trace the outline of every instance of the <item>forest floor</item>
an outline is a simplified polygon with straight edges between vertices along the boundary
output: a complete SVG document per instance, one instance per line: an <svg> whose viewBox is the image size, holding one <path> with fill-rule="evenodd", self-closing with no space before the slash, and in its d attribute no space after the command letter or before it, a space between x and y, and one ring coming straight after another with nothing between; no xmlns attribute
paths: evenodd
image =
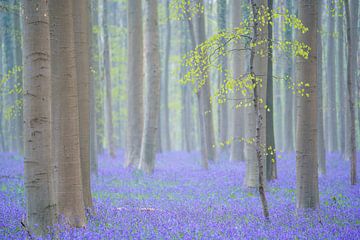
<svg viewBox="0 0 360 240"><path fill-rule="evenodd" d="M159 155L154 176L148 176L136 171L123 169L122 164L123 153L119 151L117 159L111 159L106 155L99 156L99 176L93 183L93 194L96 214L88 217L88 226L83 229L72 229L60 228L60 239L360 239L360 185L349 186L349 162L342 160L339 154L328 154L328 176L319 176L321 210L305 215L297 215L295 209L295 153L282 154L282 158L278 160L278 179L268 184L267 191L270 213L270 222L263 221L261 204L256 190L250 190L243 187L245 163L230 163L225 161L211 164L209 171L201 170L197 153L172 152ZM22 158L12 154L1 153L0 158L0 239L26 239L26 232L22 229L21 222L25 215Z"/></svg>

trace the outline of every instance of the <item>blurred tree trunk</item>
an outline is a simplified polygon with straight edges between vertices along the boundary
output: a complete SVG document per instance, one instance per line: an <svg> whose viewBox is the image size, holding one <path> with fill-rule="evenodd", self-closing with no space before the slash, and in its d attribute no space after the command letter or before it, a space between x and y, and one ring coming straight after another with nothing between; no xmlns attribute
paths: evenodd
<svg viewBox="0 0 360 240"><path fill-rule="evenodd" d="M233 107L233 119L232 136L234 139L231 146L230 161L245 161L244 150L244 142L240 140L244 137L245 115L246 110L242 106L238 108L236 106L239 100L243 101L245 100L240 90L235 92L235 97L236 101ZM240 79L242 75L245 71L245 57L243 51L237 51L232 54L232 73L234 79ZM232 20L232 28L237 28L242 20L241 0L231 0ZM233 49L239 49L243 46L240 41L234 44Z"/></svg>
<svg viewBox="0 0 360 240"><path fill-rule="evenodd" d="M326 73L327 85L327 103L326 114L328 123L327 124L328 140L327 146L328 151L333 152L337 150L337 133L336 110L336 75L335 71L336 67L335 62L335 41L334 37L335 29L335 17L331 10L335 9L335 4L333 0L328 0L327 4L330 8L330 12L328 22L329 22L328 27L328 34L327 45L328 49L327 58L327 65L326 63L327 69Z"/></svg>
<svg viewBox="0 0 360 240"><path fill-rule="evenodd" d="M20 0L16 0L15 3L14 21L15 37L14 35L15 46L14 50L16 66L21 67L23 66L22 57L22 51L21 26L20 21L21 15L20 10L21 12ZM22 101L22 96L20 92L16 92L15 100L16 106L19 110L16 116L16 142L17 140L16 147L18 153L23 154L23 117L23 107L18 103ZM23 84L22 71L23 70L19 70L16 75L15 84L17 89L22 89Z"/></svg>
<svg viewBox="0 0 360 240"><path fill-rule="evenodd" d="M345 50L344 46L345 41L344 30L344 23L343 16L338 16L337 21L338 43L338 60L337 69L338 79L337 79L339 87L338 88L338 103L337 107L338 117L338 144L340 152L343 154L345 153L345 126L346 122L345 117L346 113L347 105L346 95L344 94L346 87L346 83L344 69L345 68L344 61L344 56ZM341 12L343 9L341 7Z"/></svg>
<svg viewBox="0 0 360 240"><path fill-rule="evenodd" d="M294 108L295 96L292 89L291 90L292 83L296 81L294 78L294 73L293 68L294 64L294 60L293 56L289 56L289 59L286 59L284 74L287 79L285 83L285 95L283 120L284 122L283 136L284 142L284 149L286 152L290 152L294 150L294 136L295 136L293 124L294 124L294 118L293 112L295 111ZM286 41L293 41L293 37L292 28L286 27L284 39ZM292 1L286 1L285 7L292 15L294 12L294 5ZM284 22L281 23L284 25Z"/></svg>
<svg viewBox="0 0 360 240"><path fill-rule="evenodd" d="M318 0L318 30L320 34L317 34L317 89L318 87L317 94L318 92L317 101L318 101L317 106L318 109L317 114L317 126L318 130L317 141L318 147L317 145L318 166L320 174L326 175L326 159L325 150L324 135L323 112L323 93L322 95L323 87L323 79L322 75L323 69L323 59L322 42L322 38L321 34L322 30L322 17L321 19L323 8L321 8L322 4L322 0Z"/></svg>
<svg viewBox="0 0 360 240"><path fill-rule="evenodd" d="M127 167L131 166L138 167L140 158L142 136L143 132L143 100L144 76L143 53L143 37L142 14L142 4L141 0L134 0L132 1L128 1L128 83L127 81L128 89L128 103L127 107L128 111L127 122L127 132L126 155L125 166Z"/></svg>
<svg viewBox="0 0 360 240"><path fill-rule="evenodd" d="M268 24L268 43L267 76L266 100L266 104L270 111L266 111L266 171L266 179L269 181L277 178L276 156L276 152L274 130L274 118L273 95L273 37L273 29L272 24ZM269 11L272 11L273 7L273 0L268 0ZM273 21L271 17L271 22Z"/></svg>
<svg viewBox="0 0 360 240"><path fill-rule="evenodd" d="M165 151L170 151L171 149L170 124L169 126L169 77L170 79L169 71L170 65L169 58L170 60L171 42L171 31L170 8L170 0L166 0L166 28L165 51L164 71L163 78L163 98L164 114L163 121L164 119L163 126L164 124L163 130L164 130L163 149Z"/></svg>
<svg viewBox="0 0 360 240"><path fill-rule="evenodd" d="M91 174L98 175L98 169L97 146L97 130L96 107L96 95L95 84L99 77L100 72L99 61L99 43L98 32L94 31L94 27L99 27L98 6L98 0L91 0L91 22L90 26L91 30L91 62L91 72L89 85L90 103L90 144L90 166Z"/></svg>
<svg viewBox="0 0 360 240"><path fill-rule="evenodd" d="M16 121L12 120L15 117L13 111L16 107L15 102L16 98L14 93L10 93L15 89L15 81L14 77L11 73L10 77L3 86L5 96L4 97L4 107L5 113L4 126L5 134L9 151L13 152L17 151L17 144L16 137L17 139L16 128ZM15 57L14 50L15 48L14 35L15 37L13 11L8 11L3 13L3 21L2 26L5 30L3 34L4 54L4 73L8 74L12 71L15 66ZM11 0L7 3L11 9L14 5L14 0Z"/></svg>
<svg viewBox="0 0 360 240"><path fill-rule="evenodd" d="M109 35L109 31L108 27L109 23L108 9L109 7L108 0L103 0L103 23L102 21L103 29L104 44L103 55L103 61L104 67L106 96L105 101L105 129L108 148L111 157L114 158L116 157L114 142L113 131L113 125L112 102L112 90L111 69L110 50Z"/></svg>
<svg viewBox="0 0 360 240"><path fill-rule="evenodd" d="M58 214L64 218L65 223L75 227L84 227L86 221L85 217L81 168L79 138L79 128L78 97L76 79L76 69L73 21L73 5L72 1L68 0L59 1L55 0L49 0L51 48L52 108L53 132L53 139L55 167L57 172L56 181L56 186L57 208Z"/></svg>
<svg viewBox="0 0 360 240"><path fill-rule="evenodd" d="M204 146L206 151L205 155L208 161L215 161L216 159L215 139L214 132L214 125L213 120L212 105L210 102L210 95L211 97L210 88L210 79L206 79L205 84L201 88L198 93L199 112L200 126L203 130L203 134L201 135ZM194 28L195 38L198 46L206 40L205 27L205 16L204 12L198 14L194 18ZM204 0L196 0L196 3L204 6ZM205 161L203 163L204 168L207 168Z"/></svg>
<svg viewBox="0 0 360 240"><path fill-rule="evenodd" d="M3 114L5 103L4 95L4 91L0 91L0 101L1 99L0 108L0 149L2 152L6 152L7 151L6 144L4 136L4 132L3 121L4 119ZM3 35L0 34L0 77L1 75L0 79L3 78L4 74L3 53L4 51L3 48L4 44L3 43ZM2 20L0 17L0 24L2 24Z"/></svg>
<svg viewBox="0 0 360 240"><path fill-rule="evenodd" d="M223 103L218 105L218 138L221 143L225 143L228 139L228 105L226 101ZM227 13L226 0L217 0L217 14L218 32L225 31L227 26L226 17ZM218 88L220 88L224 81L226 77L226 71L228 67L228 60L226 55L219 56L219 63L221 66L221 71L218 77ZM229 147L225 144L219 151L226 154ZM237 14L240 16L241 7L237 9ZM223 44L225 44L225 39L222 39ZM238 67L240 69L240 62ZM240 23L238 21L237 25Z"/></svg>
<svg viewBox="0 0 360 240"><path fill-rule="evenodd" d="M347 45L348 54L347 65L348 63L347 72L347 90L349 106L349 113L350 111L349 121L350 125L348 126L350 133L349 137L350 151L350 159L351 163L350 176L351 184L355 185L357 181L356 172L356 164L357 160L356 151L355 121L354 90L356 82L357 62L358 40L358 16L359 2L355 0L351 1L347 0L343 3L345 3L346 16L347 27L347 31L348 47Z"/></svg>
<svg viewBox="0 0 360 240"><path fill-rule="evenodd" d="M181 97L182 107L181 111L182 127L182 149L190 152L194 147L192 139L194 137L191 128L194 124L192 120L192 93L189 85L188 84L181 87ZM180 55L183 56L189 51L189 34L182 22L181 29L181 34ZM180 73L180 79L182 79L185 73L184 66L181 66Z"/></svg>
<svg viewBox="0 0 360 240"><path fill-rule="evenodd" d="M299 41L303 42L311 48L308 59L297 57L297 81L311 86L308 89L309 93L309 97L303 96L298 96L297 103L298 109L297 113L296 152L296 205L297 209L305 209L310 208L314 209L319 207L318 175L317 156L317 82L317 15L318 5L317 1L309 0L301 0L299 3L299 18L309 29L309 31L298 36Z"/></svg>
<svg viewBox="0 0 360 240"><path fill-rule="evenodd" d="M92 208L93 206L91 190L90 173L90 118L90 91L89 87L90 77L90 34L89 30L90 26L90 21L89 17L90 5L88 0L77 0L73 2L74 36L76 68L77 84L78 100L79 122L79 135L80 147L81 167L81 171L83 190L82 188L85 208Z"/></svg>
<svg viewBox="0 0 360 240"><path fill-rule="evenodd" d="M50 45L49 16L47 0L37 0L33 1L23 1L24 16L24 20L23 24L24 28L24 47L23 51L24 57L24 125L25 149L24 162L24 179L25 185L27 226L32 234L44 236L48 233L47 227L53 225L56 220L55 198L53 190L53 174L52 169L53 163L53 159L51 155L52 144L51 133L51 76Z"/></svg>
<svg viewBox="0 0 360 240"><path fill-rule="evenodd" d="M160 108L160 77L161 79L160 64L159 39L158 10L158 6L157 1L150 0L146 0L145 3L146 14L145 23L146 24L145 31L145 59L146 63L145 65L146 93L144 124L141 148L140 161L139 168L148 173L153 173L155 164L156 152L156 136L157 132Z"/></svg>

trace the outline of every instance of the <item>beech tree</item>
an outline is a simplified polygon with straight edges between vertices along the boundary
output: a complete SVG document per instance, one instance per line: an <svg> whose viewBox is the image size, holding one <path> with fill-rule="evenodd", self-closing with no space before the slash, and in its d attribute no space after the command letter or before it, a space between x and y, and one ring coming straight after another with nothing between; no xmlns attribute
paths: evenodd
<svg viewBox="0 0 360 240"><path fill-rule="evenodd" d="M135 0L133 1L128 1L128 62L128 96L127 109L128 113L127 118L127 133L126 154L125 167L132 166L138 167L139 163L143 128L143 84L144 73L143 64L143 38L142 15L142 5L141 0Z"/></svg>
<svg viewBox="0 0 360 240"><path fill-rule="evenodd" d="M351 164L350 173L350 179L351 185L355 185L357 181L356 170L357 159L356 152L356 137L355 118L354 89L356 82L356 69L358 45L358 31L355 29L358 29L358 20L359 2L355 0L345 0L346 19L347 27L347 37L348 43L347 48L348 52L347 67L347 89L349 110L350 114L349 119L349 134L348 135L350 147L350 160Z"/></svg>
<svg viewBox="0 0 360 240"><path fill-rule="evenodd" d="M90 92L89 86L90 76L90 58L89 54L90 48L90 43L89 26L90 28L89 14L90 6L88 0L78 0L73 2L74 35L75 43L76 74L77 82L78 98L79 120L79 137L80 145L81 171L84 203L86 208L92 208L93 205L92 200L90 182L90 104L90 100L89 96Z"/></svg>
<svg viewBox="0 0 360 240"><path fill-rule="evenodd" d="M67 224L77 227L83 227L85 224L85 216L82 179L81 170L79 132L79 120L78 97L75 52L73 14L73 2L69 0L60 1L54 0L50 0L49 3L51 42L51 49L52 109L53 130L52 134L53 138L53 155L55 164L56 178L55 190L57 203L57 211L59 215Z"/></svg>
<svg viewBox="0 0 360 240"><path fill-rule="evenodd" d="M23 1L24 13L23 21L24 31L23 48L24 68L24 141L25 150L24 155L24 176L25 186L27 221L26 223L31 232L37 235L45 235L47 232L47 226L52 225L56 219L56 211L55 198L53 186L53 175L52 138L51 95L51 61L48 2L45 0L27 1Z"/></svg>
<svg viewBox="0 0 360 240"><path fill-rule="evenodd" d="M156 150L156 146L155 142L158 125L160 106L160 79L161 75L160 68L159 35L158 22L158 11L157 7L158 5L156 0L146 0L145 3L146 14L145 23L145 68L146 90L145 112L144 117L144 124L141 148L140 161L139 168L148 173L153 173L155 164Z"/></svg>
<svg viewBox="0 0 360 240"><path fill-rule="evenodd" d="M301 0L299 3L299 18L309 30L303 34L299 34L298 39L302 41L310 47L311 51L309 54L308 59L299 57L297 60L297 81L309 85L309 92L307 96L298 96L297 101L297 109L296 148L296 205L297 209L303 209L310 208L314 209L319 207L318 175L317 150L317 15L318 5L317 1L309 0Z"/></svg>

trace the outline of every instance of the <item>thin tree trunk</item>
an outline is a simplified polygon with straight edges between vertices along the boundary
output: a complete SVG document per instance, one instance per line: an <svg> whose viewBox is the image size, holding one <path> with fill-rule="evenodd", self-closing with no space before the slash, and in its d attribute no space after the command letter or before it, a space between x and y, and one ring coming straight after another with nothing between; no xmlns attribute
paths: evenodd
<svg viewBox="0 0 360 240"><path fill-rule="evenodd" d="M355 0L351 1L351 5L349 7L349 0L347 0L343 3L345 3L347 29L348 49L347 86L347 92L348 96L349 108L350 113L349 120L350 125L348 126L350 130L349 142L350 144L350 163L351 161L350 175L351 185L355 185L357 181L356 172L356 168L357 158L356 154L355 117L354 94L353 86L355 88L356 79L356 75L357 67L356 69L357 62L358 40L358 31L356 30L358 27L358 16L359 2Z"/></svg>
<svg viewBox="0 0 360 240"><path fill-rule="evenodd" d="M325 149L324 136L323 113L323 93L322 95L323 83L322 72L323 68L322 52L322 39L321 34L317 34L317 84L318 92L317 90L318 95L317 100L318 98L317 125L318 130L317 141L318 146L317 149L318 159L319 171L321 175L326 175L326 166ZM318 29L320 33L322 29L322 17L321 19L322 11L322 0L318 0L319 11L318 12Z"/></svg>
<svg viewBox="0 0 360 240"><path fill-rule="evenodd" d="M263 213L265 219L269 219L269 213L267 201L265 193L265 188L264 171L266 174L266 168L264 156L264 151L263 147L266 143L266 138L264 138L264 134L267 134L263 126L265 114L261 109L264 108L260 106L260 99L263 99L264 93L264 87L266 92L266 84L267 76L266 78L267 70L267 59L257 54L258 50L264 50L262 46L256 46L251 48L250 65L250 73L254 78L252 81L255 86L253 96L253 101L255 110L256 118L256 132L255 139L257 167L258 177L257 175L258 183L258 189L260 197L262 203ZM261 25L257 20L259 16L258 17L258 12L262 6L267 7L267 1L263 0L251 0L253 16L255 20L253 23L253 34L252 43L257 43L268 39L267 25L265 26ZM256 80L256 77L262 79L263 88ZM268 51L266 49L264 52ZM259 28L261 31L260 33Z"/></svg>
<svg viewBox="0 0 360 240"><path fill-rule="evenodd" d="M128 77L128 103L127 107L128 111L127 124L127 133L126 154L125 167L132 166L137 167L139 164L141 148L141 144L143 131L143 85L144 78L143 55L143 37L142 14L142 4L141 0L128 1Z"/></svg>
<svg viewBox="0 0 360 240"><path fill-rule="evenodd" d="M49 0L51 42L51 52L52 60L51 64L52 76L52 118L54 126L53 134L54 158L57 172L56 183L57 210L60 217L68 224L75 227L81 227L85 226L85 219L84 202L83 198L79 138L79 127L78 100L76 78L75 46L74 42L73 15L72 1L68 0L59 1L55 0Z"/></svg>
<svg viewBox="0 0 360 240"><path fill-rule="evenodd" d="M109 37L109 31L108 27L109 23L108 18L109 18L108 13L108 0L103 0L103 29L104 43L103 56L105 76L105 87L106 91L105 106L105 121L106 119L105 127L107 143L109 152L111 157L114 158L116 157L114 142L113 132L112 105L112 91L111 68L110 51L109 46L110 48Z"/></svg>
<svg viewBox="0 0 360 240"><path fill-rule="evenodd" d="M53 190L53 177L52 166L53 166L51 154L52 150L51 129L51 77L50 44L49 19L48 4L46 0L29 1L25 0L23 3L24 10L23 17L24 32L23 49L24 59L24 132L25 142L24 173L27 219L27 226L33 234L45 236L47 233L47 227L55 223L56 217L55 198Z"/></svg>
<svg viewBox="0 0 360 240"><path fill-rule="evenodd" d="M266 111L266 147L267 151L266 158L266 179L269 181L277 178L276 156L276 152L274 131L273 116L274 113L273 100L273 49L272 51L273 32L272 25L268 23L268 58L267 81L266 104L270 111ZM268 0L269 11L272 11L273 7L273 0ZM271 22L273 21L271 17Z"/></svg>
<svg viewBox="0 0 360 240"><path fill-rule="evenodd" d="M153 173L155 164L156 150L156 146L155 142L158 125L160 106L160 77L161 79L160 64L159 39L159 34L157 1L150 0L146 0L145 3L146 15L145 24L145 62L146 60L145 69L145 76L147 85L146 92L146 99L144 121L144 126L142 139L140 161L139 168L148 173Z"/></svg>
<svg viewBox="0 0 360 240"><path fill-rule="evenodd" d="M15 0L16 6L15 4L16 11L14 15L14 25L16 33L14 37L15 41L15 49L14 47L16 66L21 67L23 63L22 60L22 55L21 36L19 36L21 32L21 28L20 19L21 18L20 13L21 9L20 4L20 0ZM20 109L19 114L16 118L16 131L17 139L16 137L17 142L16 147L17 151L21 154L23 154L23 108L16 103L16 107ZM18 88L22 89L23 84L22 71L21 69L16 75L16 81L15 83ZM17 93L16 96L16 101L21 101L23 96L19 93Z"/></svg>
<svg viewBox="0 0 360 240"><path fill-rule="evenodd" d="M218 132L219 140L222 144L228 140L228 108L226 100L223 104L218 104ZM218 0L217 3L218 25L218 31L225 31L227 23L226 22L226 0ZM220 88L226 77L225 72L228 67L228 60L226 55L219 56L219 63L221 66L221 71L218 78L218 88ZM223 153L228 153L228 147L225 143L223 149L219 149ZM240 15L241 8L238 8L238 15ZM225 39L222 39L223 44L225 44ZM241 66L239 64L238 68Z"/></svg>
<svg viewBox="0 0 360 240"><path fill-rule="evenodd" d="M335 41L334 37L335 27L335 17L331 14L329 14L328 37L328 42L327 65L326 63L327 69L326 73L327 82L326 80L327 86L327 106L326 111L328 124L327 122L328 142L328 149L331 153L337 150L337 133L336 110L336 76L335 71L336 67L335 62ZM328 5L331 9L335 9L335 4L333 0L328 0Z"/></svg>
<svg viewBox="0 0 360 240"><path fill-rule="evenodd" d="M309 0L301 0L299 3L299 18L309 29L309 31L298 36L299 41L303 42L309 46L311 50L308 59L297 57L297 81L310 85L309 90L309 97L303 96L299 96L297 100L298 109L297 112L297 119L296 160L296 205L297 209L305 209L310 208L314 209L319 207L318 175L317 156L317 70L317 1Z"/></svg>
<svg viewBox="0 0 360 240"><path fill-rule="evenodd" d="M76 72L78 97L79 121L79 136L80 146L81 168L83 191L83 196L85 208L92 208L93 206L91 190L90 173L90 118L90 100L89 96L90 92L89 90L90 72L90 35L89 28L90 21L89 17L90 5L87 0L77 0L73 2L74 35L75 45Z"/></svg>
<svg viewBox="0 0 360 240"><path fill-rule="evenodd" d="M164 103L163 101L164 111L164 123L163 121L164 127L165 136L164 143L164 147L165 147L164 151L170 151L171 149L170 127L169 122L169 77L170 79L169 70L170 65L169 58L170 60L171 40L171 30L170 9L170 0L166 0L166 16L167 20L166 25L166 30L165 51L164 72L164 82L163 80L164 86L163 93L164 93L163 97Z"/></svg>
<svg viewBox="0 0 360 240"><path fill-rule="evenodd" d="M345 119L347 104L346 95L344 94L346 87L346 83L344 69L344 54L345 50L344 45L345 41L344 30L344 24L343 16L339 16L337 20L337 24L338 40L338 58L337 71L338 79L337 79L339 87L338 88L338 107L337 105L338 113L338 125L339 123L338 132L338 144L340 152L343 154L345 153L345 124L346 120Z"/></svg>
<svg viewBox="0 0 360 240"><path fill-rule="evenodd" d="M236 103L233 109L233 124L232 133L234 140L232 143L231 148L230 157L230 161L245 161L244 150L244 142L240 140L244 137L245 115L246 110L242 107L236 109ZM241 65L245 65L244 54L240 51L233 53L232 58L232 71L234 79L239 79L243 73L244 69L246 68ZM232 12L232 28L238 27L242 19L241 0L232 0L232 4L231 8ZM235 99L240 99L244 100L241 91L235 91ZM241 41L234 43L234 49L241 49Z"/></svg>
<svg viewBox="0 0 360 240"><path fill-rule="evenodd" d="M198 95L199 103L202 106L199 109L201 117L199 118L202 120L200 123L204 132L202 135L205 148L206 152L207 159L210 161L215 161L216 159L215 143L214 128L212 108L212 104L210 102L210 95L211 97L210 88L210 79L206 79L204 84L199 91ZM195 36L197 45L201 44L206 40L205 27L205 16L203 12L195 16ZM204 6L204 0L197 0L197 4Z"/></svg>
<svg viewBox="0 0 360 240"><path fill-rule="evenodd" d="M100 69L99 66L99 61L96 56L99 52L99 43L98 34L91 30L91 72L89 85L90 99L90 147L90 168L91 174L98 176L98 169L97 146L97 129L96 108L96 95L95 86L96 80L99 76ZM99 25L98 12L98 0L91 0L91 22L90 27Z"/></svg>
<svg viewBox="0 0 360 240"><path fill-rule="evenodd" d="M283 117L284 125L283 133L284 145L284 151L290 152L294 150L294 126L293 128L294 122L294 115L293 115L295 103L295 98L292 90L290 87L294 81L294 73L293 69L294 63L294 59L291 55L288 60L286 59L284 75L289 79L285 83L285 100ZM293 41L293 34L291 28L286 28L284 39L286 41ZM294 10L293 11L294 5L293 7L292 1L286 1L285 5L287 10L292 14ZM284 24L286 23L281 23Z"/></svg>

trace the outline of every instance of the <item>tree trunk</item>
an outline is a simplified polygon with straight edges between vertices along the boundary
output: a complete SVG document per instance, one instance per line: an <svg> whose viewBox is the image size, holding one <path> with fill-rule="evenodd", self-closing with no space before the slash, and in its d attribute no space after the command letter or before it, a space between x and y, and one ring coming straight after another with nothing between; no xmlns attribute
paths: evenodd
<svg viewBox="0 0 360 240"><path fill-rule="evenodd" d="M91 72L89 85L90 103L90 137L89 135L90 141L90 168L91 174L98 176L98 169L97 146L97 129L96 108L96 96L95 85L97 78L98 80L100 70L99 65L99 60L97 56L99 52L99 44L98 33L91 31ZM90 27L97 26L99 25L98 12L98 0L91 0L91 23Z"/></svg>
<svg viewBox="0 0 360 240"><path fill-rule="evenodd" d="M224 143L228 140L228 105L226 101L223 103L218 105L218 135L220 143ZM226 0L218 0L217 3L218 25L218 31L225 31L227 23L226 22L226 15L227 9L226 4ZM226 55L219 56L219 63L221 66L221 71L218 78L218 88L220 88L224 81L226 77L225 72L228 67L228 60ZM221 155L228 153L228 146L225 144L223 148L224 149L220 149ZM239 8L237 13L240 17L241 8ZM222 39L223 44L225 44L225 39ZM237 68L240 68L240 61L239 64ZM240 21L235 24L239 25Z"/></svg>
<svg viewBox="0 0 360 240"><path fill-rule="evenodd" d="M358 40L358 16L359 2L355 0L351 1L351 4L349 4L349 0L347 0L343 3L345 3L347 29L348 49L347 86L347 90L349 106L349 110L350 114L349 119L350 126L346 126L350 128L349 142L350 144L350 163L351 161L350 175L351 185L355 185L357 181L356 172L356 166L357 158L356 154L355 117L354 94L354 89L356 81L357 62Z"/></svg>
<svg viewBox="0 0 360 240"><path fill-rule="evenodd" d="M104 43L103 56L103 60L105 75L105 87L106 91L105 108L105 129L108 148L111 157L114 158L116 157L114 142L113 132L112 105L112 90L111 69L111 65L109 44L109 33L108 24L109 26L108 17L109 19L108 12L108 0L103 0L103 31Z"/></svg>
<svg viewBox="0 0 360 240"><path fill-rule="evenodd" d="M328 35L328 44L327 65L326 63L327 69L326 73L327 83L327 105L326 112L327 118L328 124L327 122L328 142L328 151L333 152L337 150L337 133L336 110L336 76L335 71L336 67L335 62L335 41L334 37L335 27L335 17L329 14ZM335 4L333 0L328 0L328 5L331 9L335 9Z"/></svg>
<svg viewBox="0 0 360 240"><path fill-rule="evenodd" d="M337 71L338 79L337 79L339 87L338 88L338 103L337 107L338 117L338 125L339 123L338 132L338 144L340 152L343 154L345 153L345 128L346 122L345 118L347 106L347 102L346 95L344 94L346 87L346 83L344 69L345 68L344 61L344 54L345 50L344 45L345 41L344 30L344 23L343 16L338 16L337 24L338 40L338 58Z"/></svg>
<svg viewBox="0 0 360 240"><path fill-rule="evenodd" d="M273 49L272 51L273 32L272 25L268 23L268 43L267 76L266 102L266 104L270 111L266 111L266 170L266 179L269 181L277 178L276 156L276 152L274 132L273 115L274 113L273 100ZM273 0L268 0L269 11L272 11L273 7Z"/></svg>
<svg viewBox="0 0 360 240"><path fill-rule="evenodd" d="M126 154L125 167L133 166L136 167L139 165L143 127L143 80L144 76L143 57L143 38L142 15L142 4L141 0L135 0L131 1L128 1L128 83L128 103L127 107L128 111L127 122L127 133Z"/></svg>
<svg viewBox="0 0 360 240"><path fill-rule="evenodd" d="M317 78L317 5L317 1L309 0L301 0L299 3L299 18L309 29L309 31L298 36L299 41L308 45L311 49L308 59L297 57L297 78L298 82L311 85L308 89L309 93L309 97L303 96L298 96L297 103L298 108L297 112L296 153L296 205L297 209L305 209L310 208L314 209L319 207L318 177L317 154Z"/></svg>
<svg viewBox="0 0 360 240"><path fill-rule="evenodd" d="M53 184L52 160L51 153L52 146L51 135L51 72L49 18L48 5L46 0L38 0L36 1L23 1L24 7L23 19L24 33L24 48L23 52L24 56L24 130L25 144L24 167L24 175L26 202L27 220L27 226L33 234L46 236L47 231L47 227L55 223L56 218L56 214Z"/></svg>
<svg viewBox="0 0 360 240"><path fill-rule="evenodd" d="M318 87L317 94L318 92L317 101L318 101L317 108L318 109L317 114L317 126L318 130L317 141L318 146L317 147L318 161L319 171L321 175L326 175L326 161L324 137L323 113L323 93L322 95L323 83L322 72L323 68L322 52L322 39L321 34L317 34L317 89ZM321 17L323 8L321 8L322 4L322 0L318 0L319 11L318 12L318 29L321 33L322 27L322 19Z"/></svg>
<svg viewBox="0 0 360 240"><path fill-rule="evenodd" d="M286 152L290 152L294 150L294 126L293 128L294 122L294 115L293 115L295 103L295 96L292 89L290 88L293 82L295 82L294 77L294 73L293 69L294 63L294 59L291 55L287 61L286 60L284 74L287 79L285 82L285 95L283 119L284 123L283 135L284 143L284 149ZM287 27L285 32L284 41L293 41L293 37L292 28ZM286 1L285 5L291 14L295 11L293 10L294 6L291 1ZM281 23L284 24L286 23Z"/></svg>
<svg viewBox="0 0 360 240"><path fill-rule="evenodd" d="M244 142L240 140L244 137L245 115L246 110L242 107L236 109L236 106L238 99L245 100L241 92L242 91L235 91L235 97L236 101L235 106L232 107L233 111L233 119L232 136L234 139L231 146L230 161L245 161L244 150ZM233 53L232 58L232 73L234 79L239 79L244 72L245 68L243 65L245 65L244 54L240 51ZM241 0L232 0L232 7L231 5L232 13L232 28L237 28L242 20ZM239 41L234 44L233 49L241 49L241 42Z"/></svg>
<svg viewBox="0 0 360 240"><path fill-rule="evenodd" d="M269 213L267 201L265 193L264 171L266 173L266 165L264 154L264 146L266 146L266 124L264 128L263 123L266 123L266 114L264 110L265 109L261 104L260 99L266 99L267 65L268 61L265 57L260 55L258 52L263 52L267 55L268 46L255 45L251 50L250 63L250 73L254 78L252 81L255 86L253 96L253 100L256 117L256 123L255 127L256 131L255 137L256 161L258 176L257 176L259 193L262 204L264 218L269 220ZM268 37L268 29L267 22L265 25L261 25L258 21L258 11L261 11L261 7L267 7L267 1L263 0L251 0L252 8L252 12L255 20L253 23L253 36L252 43L259 43L257 42L267 41ZM256 82L258 77L261 82Z"/></svg>
<svg viewBox="0 0 360 240"><path fill-rule="evenodd" d="M145 65L146 93L146 99L144 121L144 126L142 139L140 161L139 168L148 173L153 173L155 164L156 150L156 145L155 143L159 117L160 107L160 77L161 79L160 64L159 39L159 34L157 1L151 0L146 0L145 3L146 14L145 25L145 59L146 63Z"/></svg>
<svg viewBox="0 0 360 240"><path fill-rule="evenodd" d="M200 125L204 132L201 136L202 137L206 152L207 160L214 161L216 160L215 142L214 129L212 108L212 104L210 102L210 95L211 97L210 88L210 79L206 79L204 84L201 88L198 93L198 102L201 106L199 109L199 119L201 120ZM194 17L195 33L195 37L197 45L201 44L206 40L205 27L205 17L204 12L201 13ZM204 0L197 0L197 4L204 6Z"/></svg>
<svg viewBox="0 0 360 240"><path fill-rule="evenodd" d="M15 0L16 6L16 11L14 15L14 24L15 30L17 34L14 36L15 42L15 49L14 47L16 64L19 68L23 65L22 58L22 51L21 36L19 36L21 32L21 27L20 20L21 16L20 11L21 11L20 0ZM16 118L16 131L17 139L16 137L17 142L16 147L17 151L21 154L23 154L23 143L24 145L23 136L23 108L16 103L16 107L20 109L19 114ZM20 70L16 75L16 81L15 83L18 88L22 89L23 84L23 80L22 76L23 76L22 70ZM16 93L16 101L22 101L22 96L20 93Z"/></svg>
<svg viewBox="0 0 360 240"><path fill-rule="evenodd" d="M250 68L253 68L251 72L253 73L256 78L260 79L261 83L258 83L254 91L254 95L258 95L255 99L256 103L253 109L249 109L250 112L248 120L249 131L252 130L246 137L250 139L252 135L254 139L253 143L247 144L249 153L245 155L247 159L247 169L245 178L247 187L258 187L262 185L259 181L259 176L263 174L258 170L260 170L266 173L265 149L266 143L266 111L263 105L260 104L260 99L266 101L267 75L267 68L268 58L260 55L257 52L261 51L267 54L267 48L266 44L261 44L254 49L255 53L253 57L253 66L250 65ZM256 31L254 37L256 38L256 42L263 41L267 42L268 36L268 27L260 25L261 31ZM263 0L253 0L252 2L254 11L262 6L267 7L267 1ZM260 119L262 123L258 123ZM253 23L257 25L259 23ZM259 160L261 163L259 166ZM253 11L254 16L256 15Z"/></svg>
<svg viewBox="0 0 360 240"><path fill-rule="evenodd" d="M81 168L83 191L83 196L85 208L92 208L93 206L91 191L90 172L90 153L89 149L90 139L90 101L89 97L90 91L89 92L90 70L90 38L89 29L90 25L89 16L90 6L88 0L77 0L73 2L74 35L75 43L75 52L77 80L78 101L79 117L79 134L80 146Z"/></svg>
<svg viewBox="0 0 360 240"><path fill-rule="evenodd" d="M2 28L7 30L3 32L4 42L4 65L5 65L4 69L5 75L12 71L15 66L15 61L14 48L15 50L14 42L14 38L15 34L14 30L13 13L9 11L3 14L3 22ZM13 116L12 114L4 119L4 128L8 147L9 151L16 152L17 145L16 136L17 138L16 129L16 121L13 121ZM10 92L15 88L15 79L11 77L6 82L3 87L5 88L4 105L5 113L11 108L15 106L15 94ZM7 2L9 5L9 7L13 7L13 0Z"/></svg>
<svg viewBox="0 0 360 240"><path fill-rule="evenodd" d="M164 145L164 151L170 151L171 149L170 127L169 122L169 77L170 79L169 73L169 69L170 65L169 64L171 45L171 30L170 9L170 0L166 0L166 30L165 51L164 71L163 78L163 96L164 116L163 120L164 128L164 138L165 136L163 147Z"/></svg>
<svg viewBox="0 0 360 240"><path fill-rule="evenodd" d="M59 1L55 0L49 0L51 42L51 54L52 58L51 67L52 73L51 77L53 82L52 89L52 116L54 127L53 134L54 158L57 172L56 183L57 212L69 226L80 227L85 226L85 219L84 202L83 198L79 138L79 127L78 100L76 79L74 34L72 12L73 14L72 1L68 0Z"/></svg>

